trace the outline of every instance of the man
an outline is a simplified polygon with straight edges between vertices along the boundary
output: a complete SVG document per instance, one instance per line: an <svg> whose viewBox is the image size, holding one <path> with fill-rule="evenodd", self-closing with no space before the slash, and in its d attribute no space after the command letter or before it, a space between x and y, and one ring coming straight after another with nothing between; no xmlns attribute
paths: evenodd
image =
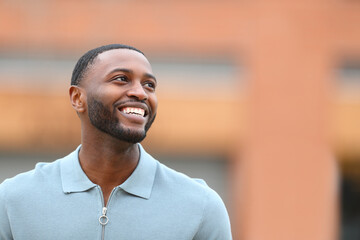
<svg viewBox="0 0 360 240"><path fill-rule="evenodd" d="M0 240L20 240L92 239L161 240L188 240L192 239L213 240L231 240L230 222L225 207L220 197L201 180L194 180L163 165L151 157L140 145L155 118L157 110L157 100L155 92L157 83L150 64L142 52L130 46L114 44L92 49L80 58L74 69L69 91L71 104L76 111L81 121L81 144L73 153L52 163L38 163L34 170L4 181L0 186Z"/></svg>

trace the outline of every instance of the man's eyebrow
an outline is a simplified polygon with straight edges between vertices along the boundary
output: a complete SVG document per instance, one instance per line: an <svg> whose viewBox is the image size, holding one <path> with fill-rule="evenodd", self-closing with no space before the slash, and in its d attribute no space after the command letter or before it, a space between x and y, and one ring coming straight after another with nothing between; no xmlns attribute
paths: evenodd
<svg viewBox="0 0 360 240"><path fill-rule="evenodd" d="M133 73L133 71L129 69L123 68L115 68L117 69L113 69L110 73L109 71L109 75L116 72L122 72Z"/></svg>
<svg viewBox="0 0 360 240"><path fill-rule="evenodd" d="M116 72L122 72L131 73L132 75L133 71L132 70L125 68L115 68L117 69L113 69L111 72L110 71L108 75L112 74ZM144 77L148 78L152 78L153 79L157 82L157 80L155 76L149 73L146 73L145 72Z"/></svg>
<svg viewBox="0 0 360 240"><path fill-rule="evenodd" d="M155 80L156 83L157 81L157 80L155 76L151 74L147 73L145 73L144 76L148 78L151 78Z"/></svg>

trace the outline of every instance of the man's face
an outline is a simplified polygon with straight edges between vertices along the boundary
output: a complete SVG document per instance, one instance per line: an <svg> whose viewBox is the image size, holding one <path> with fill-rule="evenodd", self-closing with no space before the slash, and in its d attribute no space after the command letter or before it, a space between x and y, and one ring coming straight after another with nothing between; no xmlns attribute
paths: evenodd
<svg viewBox="0 0 360 240"><path fill-rule="evenodd" d="M133 50L125 49L114 49L102 53L98 55L93 64L88 70L84 78L80 84L86 91L88 115L91 124L98 129L120 140L132 143L141 142L145 137L147 132L155 118L157 107L157 99L155 94L155 90L157 82L153 75L151 66L147 59L140 53Z"/></svg>

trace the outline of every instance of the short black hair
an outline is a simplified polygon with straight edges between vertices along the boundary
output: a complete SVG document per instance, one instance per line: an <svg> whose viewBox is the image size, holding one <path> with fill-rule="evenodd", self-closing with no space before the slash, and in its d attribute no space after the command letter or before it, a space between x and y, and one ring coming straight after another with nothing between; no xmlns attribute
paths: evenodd
<svg viewBox="0 0 360 240"><path fill-rule="evenodd" d="M106 45L90 50L81 57L76 64L73 71L71 81L71 85L78 85L84 76L84 75L86 71L93 62L96 57L101 53L114 49L128 49L136 51L144 55L145 57L145 54L141 51L134 47L128 45L120 44L108 44L110 45Z"/></svg>

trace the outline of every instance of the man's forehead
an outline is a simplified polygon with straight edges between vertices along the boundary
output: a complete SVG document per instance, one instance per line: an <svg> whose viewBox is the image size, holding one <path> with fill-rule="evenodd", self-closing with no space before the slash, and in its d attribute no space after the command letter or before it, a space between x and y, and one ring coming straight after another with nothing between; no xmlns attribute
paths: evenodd
<svg viewBox="0 0 360 240"><path fill-rule="evenodd" d="M115 64L133 62L141 64L147 65L151 67L149 62L145 56L143 54L131 49L112 49L107 51L106 51L99 54L95 59L94 63L107 64Z"/></svg>
<svg viewBox="0 0 360 240"><path fill-rule="evenodd" d="M138 52L134 50L126 49L112 49L99 54L97 57L96 57L91 65L88 70L85 78L83 79L85 80L89 78L102 78L107 75L111 74L117 69L125 69L135 73L135 72L142 75L149 75L153 76L152 68L148 60L143 54Z"/></svg>

